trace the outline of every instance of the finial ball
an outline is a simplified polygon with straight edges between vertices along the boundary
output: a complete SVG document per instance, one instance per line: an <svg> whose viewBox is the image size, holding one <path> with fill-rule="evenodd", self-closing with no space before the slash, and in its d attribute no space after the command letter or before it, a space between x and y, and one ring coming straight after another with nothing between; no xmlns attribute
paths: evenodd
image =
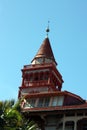
<svg viewBox="0 0 87 130"><path fill-rule="evenodd" d="M48 23L48 27L46 28L47 36L48 38L48 33L50 32L49 25L49 20Z"/></svg>
<svg viewBox="0 0 87 130"><path fill-rule="evenodd" d="M49 32L50 31L48 27L46 30L46 32Z"/></svg>

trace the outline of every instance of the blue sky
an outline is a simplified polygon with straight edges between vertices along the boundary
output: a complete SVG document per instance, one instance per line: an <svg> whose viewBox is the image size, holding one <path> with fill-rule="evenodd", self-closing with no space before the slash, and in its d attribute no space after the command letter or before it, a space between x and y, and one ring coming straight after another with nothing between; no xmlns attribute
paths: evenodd
<svg viewBox="0 0 87 130"><path fill-rule="evenodd" d="M50 22L50 30L49 37L50 41L54 54L56 60L58 64L57 68L63 76L64 82L62 90L66 90L76 94L87 100L87 0L32 0L0 0L0 100L13 99L17 99L19 87L21 84L22 79L21 76L22 75L21 70L23 66L31 63L31 61L37 52L46 35L45 28L46 30L48 19Z"/></svg>

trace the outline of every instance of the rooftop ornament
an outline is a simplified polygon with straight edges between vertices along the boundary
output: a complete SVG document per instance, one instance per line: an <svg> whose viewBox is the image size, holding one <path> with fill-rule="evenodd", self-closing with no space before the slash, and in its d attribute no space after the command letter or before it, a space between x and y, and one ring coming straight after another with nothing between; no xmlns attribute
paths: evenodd
<svg viewBox="0 0 87 130"><path fill-rule="evenodd" d="M49 22L51 21L48 21L48 27L46 28L47 36L48 38L48 34L50 31L49 26Z"/></svg>

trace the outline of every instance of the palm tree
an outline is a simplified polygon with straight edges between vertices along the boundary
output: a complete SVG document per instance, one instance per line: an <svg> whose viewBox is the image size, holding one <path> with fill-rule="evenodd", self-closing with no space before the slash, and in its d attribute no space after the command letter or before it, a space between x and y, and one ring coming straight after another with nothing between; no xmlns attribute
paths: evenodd
<svg viewBox="0 0 87 130"><path fill-rule="evenodd" d="M20 112L19 114L19 110L18 112L15 108L14 110L14 105L15 101L13 100L10 101L8 101L0 102L0 123L3 125L0 125L1 128L0 129L4 128L2 129L5 130L10 130L10 126L11 128L11 130L17 130L13 128L16 127L16 128L21 126L22 122L22 117Z"/></svg>
<svg viewBox="0 0 87 130"><path fill-rule="evenodd" d="M5 123L4 119L3 118L3 102L0 102L0 129L3 129L3 127Z"/></svg>
<svg viewBox="0 0 87 130"><path fill-rule="evenodd" d="M33 121L28 120L27 122L27 120L21 112L21 109L20 104L21 100L19 100L16 102L13 100L8 101L0 102L0 130L34 130L38 129L37 124Z"/></svg>

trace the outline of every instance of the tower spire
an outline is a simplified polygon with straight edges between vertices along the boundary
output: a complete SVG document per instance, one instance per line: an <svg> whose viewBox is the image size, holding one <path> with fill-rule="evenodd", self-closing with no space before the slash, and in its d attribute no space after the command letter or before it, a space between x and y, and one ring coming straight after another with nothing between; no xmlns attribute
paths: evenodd
<svg viewBox="0 0 87 130"><path fill-rule="evenodd" d="M47 36L48 38L48 33L50 32L49 25L50 21L48 21L48 25L46 29Z"/></svg>

